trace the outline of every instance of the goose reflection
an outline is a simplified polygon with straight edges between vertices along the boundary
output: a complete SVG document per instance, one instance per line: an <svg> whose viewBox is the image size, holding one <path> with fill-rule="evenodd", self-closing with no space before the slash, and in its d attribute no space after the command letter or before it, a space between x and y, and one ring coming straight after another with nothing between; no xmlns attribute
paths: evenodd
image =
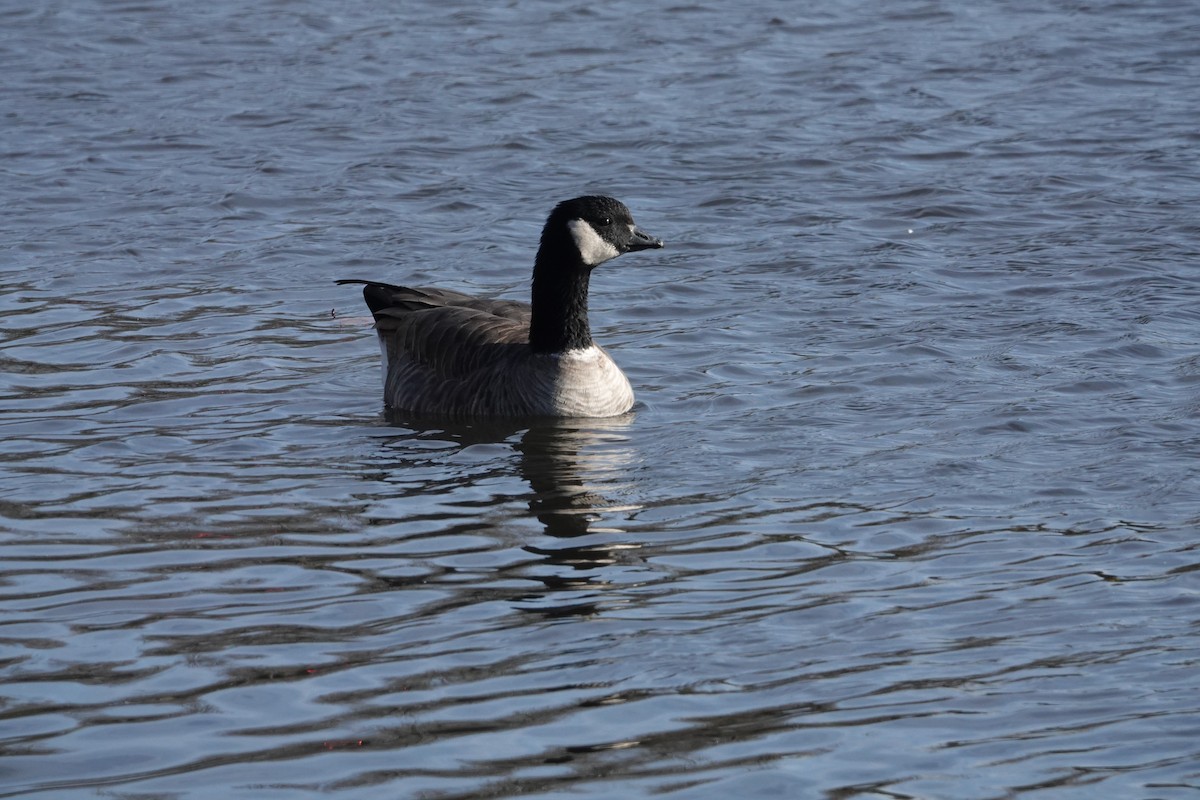
<svg viewBox="0 0 1200 800"><path fill-rule="evenodd" d="M440 492L465 490L505 473L519 477L529 488L526 501L529 512L553 543L521 544L522 550L540 558L517 566L521 579L537 581L544 588L536 592L524 591L510 596L518 610L554 617L596 613L602 591L609 586L603 573L629 558L640 547L623 538L624 531L611 523L614 515L641 508L619 499L631 482L631 475L638 458L628 433L634 415L630 414L608 419L538 421L524 428L520 423L493 422L467 423L431 428L417 421L393 416L388 421L410 431L406 436L389 440L390 446L432 439L450 443L459 454L475 446L501 445L516 455L515 463L494 452L484 472L474 469L459 472L449 486L439 481Z"/></svg>
<svg viewBox="0 0 1200 800"><path fill-rule="evenodd" d="M548 535L564 541L552 547L524 546L526 551L543 556L545 563L557 569L539 577L548 590L559 592L595 591L610 585L594 572L613 566L638 546L616 537L624 531L602 522L616 512L634 510L634 506L619 504L602 491L616 492L626 485L635 458L625 431L629 424L608 422L583 426L558 423L529 428L517 444L520 473L531 488L529 507ZM553 615L595 613L595 603L588 601L539 607L534 597L525 609ZM591 537L596 534L606 535L600 542Z"/></svg>

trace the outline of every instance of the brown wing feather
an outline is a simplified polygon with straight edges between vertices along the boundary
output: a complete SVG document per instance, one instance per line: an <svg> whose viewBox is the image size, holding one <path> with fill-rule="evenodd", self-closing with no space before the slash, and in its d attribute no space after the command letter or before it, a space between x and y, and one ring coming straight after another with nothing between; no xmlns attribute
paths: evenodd
<svg viewBox="0 0 1200 800"><path fill-rule="evenodd" d="M443 378L461 378L492 363L503 354L527 343L530 306L519 301L486 299L447 289L423 287L405 287L370 281L339 281L339 283L364 283L364 299L374 315L377 330L387 338L391 357L400 357L425 367Z"/></svg>
<svg viewBox="0 0 1200 800"><path fill-rule="evenodd" d="M463 377L491 363L514 348L527 346L528 328L519 322L471 308L451 306L437 306L405 311L386 309L375 314L377 331L387 336L399 355L444 377Z"/></svg>

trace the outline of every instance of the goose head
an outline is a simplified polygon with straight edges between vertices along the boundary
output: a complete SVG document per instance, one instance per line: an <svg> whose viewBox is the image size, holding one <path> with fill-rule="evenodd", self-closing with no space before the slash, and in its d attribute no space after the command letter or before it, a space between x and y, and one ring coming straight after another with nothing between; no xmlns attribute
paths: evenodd
<svg viewBox="0 0 1200 800"><path fill-rule="evenodd" d="M534 268L532 286L532 312L529 341L535 352L557 353L590 347L592 343L588 321L588 291L590 275L595 267L624 253L663 247L663 242L641 230L634 222L628 207L612 197L591 195L560 202L550 214L543 230Z"/></svg>
<svg viewBox="0 0 1200 800"><path fill-rule="evenodd" d="M663 242L641 230L634 222L630 211L624 204L612 197L591 195L560 202L548 217L542 236L541 248L554 253L564 261L569 252L577 264L589 269L627 252L663 247Z"/></svg>

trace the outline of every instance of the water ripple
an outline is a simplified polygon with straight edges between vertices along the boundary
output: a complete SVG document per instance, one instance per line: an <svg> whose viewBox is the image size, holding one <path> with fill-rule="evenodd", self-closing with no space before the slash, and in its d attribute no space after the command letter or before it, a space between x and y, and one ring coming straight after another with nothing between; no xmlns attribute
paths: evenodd
<svg viewBox="0 0 1200 800"><path fill-rule="evenodd" d="M158 3L3 11L0 261L0 797L514 797L518 796L1185 797L1197 789L1194 601L1200 516L1196 250L1193 31L1167 2L1054 9L1014 0L993 8L904 2L883 12L850 2L803 12L777 1L733 13L704 1L663 7L512 4L434 14L419 3L346 7ZM648 261L605 267L593 280L592 324L638 388L631 416L586 424L431 426L380 412L377 357L360 299L331 280L362 275L522 297L540 220L554 199L588 190L619 194L669 247Z"/></svg>

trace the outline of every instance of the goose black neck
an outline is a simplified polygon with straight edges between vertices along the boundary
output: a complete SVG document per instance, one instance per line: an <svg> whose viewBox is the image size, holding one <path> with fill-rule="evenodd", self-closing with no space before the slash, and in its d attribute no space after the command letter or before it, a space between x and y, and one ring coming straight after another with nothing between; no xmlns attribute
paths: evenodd
<svg viewBox="0 0 1200 800"><path fill-rule="evenodd" d="M576 258L569 262L556 261L550 258L544 246L539 252L535 264L532 287L532 308L529 341L532 351L540 353L554 353L587 348L593 344L588 317L588 295L591 270Z"/></svg>

